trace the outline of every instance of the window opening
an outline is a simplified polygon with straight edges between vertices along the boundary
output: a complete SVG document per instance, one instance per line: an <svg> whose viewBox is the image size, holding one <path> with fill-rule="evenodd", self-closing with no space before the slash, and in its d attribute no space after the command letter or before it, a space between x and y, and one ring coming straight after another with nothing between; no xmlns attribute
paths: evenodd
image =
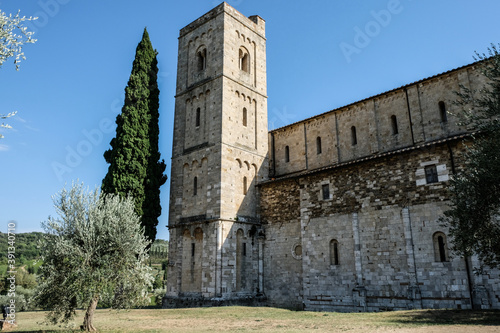
<svg viewBox="0 0 500 333"><path fill-rule="evenodd" d="M445 123L446 121L447 123L447 115L445 103L442 101L441 100L438 104L439 106L441 122Z"/></svg>
<svg viewBox="0 0 500 333"><path fill-rule="evenodd" d="M250 72L249 55L247 51L243 49L240 49L239 52L239 69L249 73Z"/></svg>
<svg viewBox="0 0 500 333"><path fill-rule="evenodd" d="M352 146L357 145L357 141L356 128L357 127L353 126L351 128L351 144L354 145Z"/></svg>
<svg viewBox="0 0 500 333"><path fill-rule="evenodd" d="M398 128L397 119L395 115L392 115L391 117L392 133L394 135L398 134Z"/></svg>
<svg viewBox="0 0 500 333"><path fill-rule="evenodd" d="M438 177L436 165L425 166L425 172L426 180L427 184L434 183L438 182Z"/></svg>
<svg viewBox="0 0 500 333"><path fill-rule="evenodd" d="M197 53L198 63L198 71L201 71L206 69L206 49L202 49Z"/></svg>
<svg viewBox="0 0 500 333"><path fill-rule="evenodd" d="M200 126L201 120L201 109L199 108L197 108L196 113L196 117L195 126L198 127Z"/></svg>
<svg viewBox="0 0 500 333"><path fill-rule="evenodd" d="M245 108L243 108L243 121L242 119L243 126L245 126L246 128L247 124L247 109Z"/></svg>
<svg viewBox="0 0 500 333"><path fill-rule="evenodd" d="M322 194L323 200L327 200L331 198L330 197L329 184L326 184L322 185Z"/></svg>
<svg viewBox="0 0 500 333"><path fill-rule="evenodd" d="M339 265L339 252L338 241L336 240L332 240L330 243L330 264L333 265Z"/></svg>
<svg viewBox="0 0 500 333"><path fill-rule="evenodd" d="M317 137L316 141L317 153L317 154L321 154L322 152L322 150L321 137Z"/></svg>

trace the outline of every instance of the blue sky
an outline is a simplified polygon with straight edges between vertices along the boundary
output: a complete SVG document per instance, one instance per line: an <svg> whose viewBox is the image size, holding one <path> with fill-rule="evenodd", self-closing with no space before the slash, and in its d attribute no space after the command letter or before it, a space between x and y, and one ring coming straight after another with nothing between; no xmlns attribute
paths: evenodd
<svg viewBox="0 0 500 333"><path fill-rule="evenodd" d="M6 137L0 140L0 231L6 232L9 220L17 221L17 232L41 231L40 222L55 214L51 197L77 178L92 188L100 185L108 167L102 156L115 134L115 118L120 111L136 48L146 26L154 47L158 50L160 99L160 150L170 172L178 34L179 30L220 3L214 0L186 0L182 1L158 0L136 1L62 0L0 0L0 10L40 18L30 26L39 42L25 47L26 60L22 62L20 71L16 72L12 62L5 63L0 70L0 114L17 110L18 114L7 121L14 129L0 131ZM273 129L472 62L474 51L484 52L491 43L499 43L499 22L500 2L496 0L380 0L317 0L303 1L281 0L231 0L227 2L246 16L258 15L266 20L269 128ZM161 189L163 213L159 220L158 238L167 239L169 185L169 180Z"/></svg>

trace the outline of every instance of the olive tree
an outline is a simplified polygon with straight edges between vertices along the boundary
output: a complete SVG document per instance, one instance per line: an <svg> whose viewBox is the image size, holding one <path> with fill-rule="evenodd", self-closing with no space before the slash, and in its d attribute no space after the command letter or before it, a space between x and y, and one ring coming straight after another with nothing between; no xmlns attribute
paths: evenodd
<svg viewBox="0 0 500 333"><path fill-rule="evenodd" d="M53 199L59 218L50 218L41 225L46 233L41 245L43 262L39 278L39 285L34 299L37 305L49 311L47 318L51 323L66 322L74 318L76 308L86 308L82 329L88 331L96 331L93 322L94 312L100 300L114 308L129 308L133 306L149 304L148 290L152 285L153 278L151 272L151 268L147 266L148 253L146 249L149 244L140 225L140 218L134 211L134 201L129 197L124 198L113 194L100 194L98 190L88 191L80 184L75 184L68 190L64 189Z"/></svg>
<svg viewBox="0 0 500 333"><path fill-rule="evenodd" d="M10 14L8 15L0 10L0 68L8 58L14 57L14 63L16 67L16 70L19 70L19 64L21 61L26 59L22 50L23 44L35 43L36 39L32 38L34 32L27 30L27 27L23 26L23 21L35 20L38 18L21 16L19 11L14 15Z"/></svg>
<svg viewBox="0 0 500 333"><path fill-rule="evenodd" d="M9 58L14 57L14 63L16 67L16 70L19 70L19 66L21 59L25 60L24 52L22 51L22 47L24 44L35 43L37 40L32 37L35 32L28 31L26 27L22 25L24 21L36 20L36 17L30 17L20 16L20 12L14 15L10 14L8 15L0 10L0 69L4 62ZM7 114L0 114L0 119L5 119L15 115L16 112L11 112ZM12 128L9 124L1 123L0 128ZM4 136L0 134L0 140Z"/></svg>
<svg viewBox="0 0 500 333"><path fill-rule="evenodd" d="M453 250L460 255L465 256L477 255L483 264L492 267L500 267L500 145L500 50L493 44L485 55L476 53L476 57L487 80L487 84L480 90L474 91L462 86L459 95L459 104L463 106L462 124L475 130L474 139L467 146L465 157L466 167L450 180L450 210L446 211L442 220L449 228L453 241Z"/></svg>

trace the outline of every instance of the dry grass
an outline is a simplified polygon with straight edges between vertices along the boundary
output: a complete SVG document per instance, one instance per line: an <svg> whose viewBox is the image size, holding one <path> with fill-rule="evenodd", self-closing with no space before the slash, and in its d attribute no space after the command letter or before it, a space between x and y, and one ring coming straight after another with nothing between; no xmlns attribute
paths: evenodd
<svg viewBox="0 0 500 333"><path fill-rule="evenodd" d="M282 309L262 307L258 308L242 307L220 307L214 308L177 309L170 310L154 309L142 309L127 311L119 311L102 309L97 311L95 317L95 326L102 332L272 332L403 332L419 333L440 332L446 333L485 332L500 332L500 311L476 311L432 310L404 311L377 313L336 313L314 312L299 312ZM20 332L74 332L63 327L39 325L44 319L45 312L22 312L17 314L18 327L13 331ZM75 327L79 327L83 320L83 313L79 312L75 322Z"/></svg>

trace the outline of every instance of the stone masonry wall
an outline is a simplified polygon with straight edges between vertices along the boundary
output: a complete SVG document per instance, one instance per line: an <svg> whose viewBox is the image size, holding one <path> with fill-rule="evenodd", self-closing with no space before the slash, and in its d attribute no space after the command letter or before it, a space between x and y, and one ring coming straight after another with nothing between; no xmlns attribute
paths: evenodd
<svg viewBox="0 0 500 333"><path fill-rule="evenodd" d="M474 90L484 86L485 78L480 72L480 64L476 63L401 87L278 129L271 131L271 139L269 143L271 173L275 178L299 172L309 171L339 163L354 160L375 154L394 150L465 133L468 130L455 124L459 121L457 115L461 110L454 102L457 98L456 93L461 85ZM317 141L319 137L321 142L321 153L318 153ZM286 160L285 147L289 147L289 161Z"/></svg>
<svg viewBox="0 0 500 333"><path fill-rule="evenodd" d="M452 169L459 170L463 167L463 146L460 140L424 147L342 167L284 180L272 181L261 185L262 218L266 235L265 272L273 277L266 277L266 294L271 304L287 307L299 307L301 297L305 309L335 311L369 311L389 309L434 308L471 308L472 291L469 284L475 289L486 289L481 299L477 298L472 300L487 307L499 307L498 270L493 270L479 278L468 275L464 259L452 256L446 229L438 221L447 207L447 188ZM421 178L421 170L429 165L439 166L438 182L429 183ZM445 261L441 260L436 238L443 236ZM296 245L301 245L301 257L293 254ZM336 243L337 259L333 257L332 243ZM323 195L324 185L329 189L327 198Z"/></svg>

